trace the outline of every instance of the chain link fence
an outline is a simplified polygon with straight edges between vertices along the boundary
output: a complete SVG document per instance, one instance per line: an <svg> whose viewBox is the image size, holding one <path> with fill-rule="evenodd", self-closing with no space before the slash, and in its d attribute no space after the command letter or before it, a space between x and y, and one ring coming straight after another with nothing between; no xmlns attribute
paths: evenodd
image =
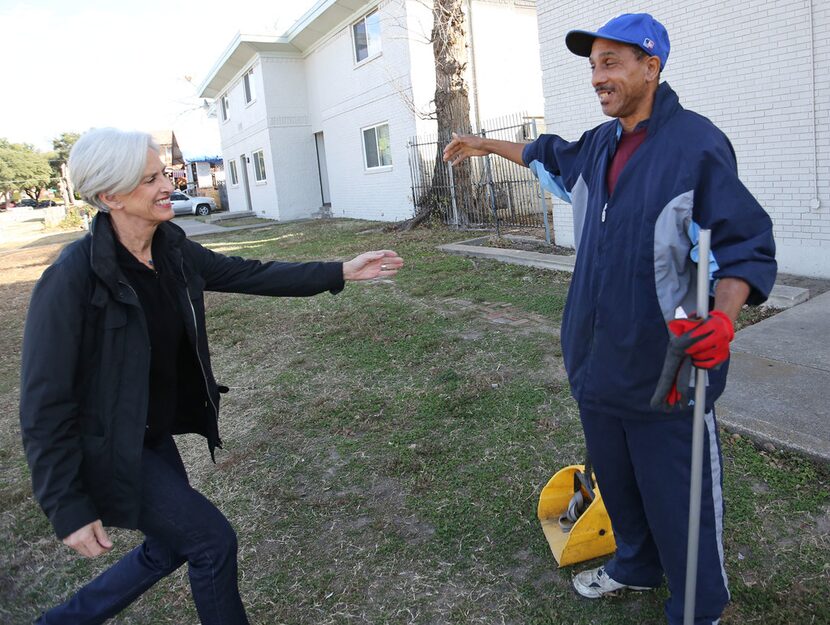
<svg viewBox="0 0 830 625"><path fill-rule="evenodd" d="M547 239L550 243L551 203L529 169L497 156L469 159L451 168L440 156L451 138L434 135L413 136L408 143L412 197L416 215L431 208L446 224L460 228L495 229L498 234L501 227L545 227ZM483 137L523 143L531 141L544 131L544 123L542 119L520 113L488 121L476 134Z"/></svg>

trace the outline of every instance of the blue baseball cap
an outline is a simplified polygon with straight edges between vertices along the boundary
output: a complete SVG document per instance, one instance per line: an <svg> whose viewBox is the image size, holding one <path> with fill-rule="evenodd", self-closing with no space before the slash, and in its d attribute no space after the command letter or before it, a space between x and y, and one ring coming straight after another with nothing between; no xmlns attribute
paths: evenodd
<svg viewBox="0 0 830 625"><path fill-rule="evenodd" d="M610 20L596 32L577 30L570 31L565 38L566 45L570 51L579 56L589 57L594 40L600 38L634 45L640 48L648 55L658 57L661 63L661 70L664 69L669 55L670 45L668 34L664 26L649 14L645 13L623 14Z"/></svg>

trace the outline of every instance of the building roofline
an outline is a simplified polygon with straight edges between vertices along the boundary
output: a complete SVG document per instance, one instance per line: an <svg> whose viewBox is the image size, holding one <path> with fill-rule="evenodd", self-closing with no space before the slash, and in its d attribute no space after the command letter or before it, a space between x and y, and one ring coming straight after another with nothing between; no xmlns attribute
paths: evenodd
<svg viewBox="0 0 830 625"><path fill-rule="evenodd" d="M275 37L271 35L261 35L237 33L232 41L213 66L200 86L198 92L198 98L216 98L225 85L232 81L235 77L250 61L257 53L270 52L284 53L288 56L300 56L299 50L295 47L284 37Z"/></svg>
<svg viewBox="0 0 830 625"><path fill-rule="evenodd" d="M354 14L378 4L378 0L319 0L304 14L281 36L248 34L237 33L226 49L213 66L199 87L199 98L216 98L226 85L234 80L256 54L266 52L277 53L302 58L314 45L342 27L343 23L351 19Z"/></svg>

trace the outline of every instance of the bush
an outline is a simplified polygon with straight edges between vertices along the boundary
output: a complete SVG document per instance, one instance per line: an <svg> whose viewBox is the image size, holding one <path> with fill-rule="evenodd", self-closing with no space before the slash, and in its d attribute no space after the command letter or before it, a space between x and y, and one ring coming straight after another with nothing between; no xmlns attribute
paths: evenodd
<svg viewBox="0 0 830 625"><path fill-rule="evenodd" d="M55 227L66 230L79 229L84 228L84 223L83 214L85 213L90 221L97 211L88 205L76 205L66 207L66 215L63 220L57 223Z"/></svg>

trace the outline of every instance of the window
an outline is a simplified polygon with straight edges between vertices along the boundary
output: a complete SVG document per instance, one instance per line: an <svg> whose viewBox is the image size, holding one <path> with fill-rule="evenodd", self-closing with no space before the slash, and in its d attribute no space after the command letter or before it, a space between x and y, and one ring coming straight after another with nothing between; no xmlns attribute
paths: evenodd
<svg viewBox="0 0 830 625"><path fill-rule="evenodd" d="M353 25L353 34L355 55L355 59L358 63L368 58L374 57L381 52L380 23L378 12L376 10L364 17L358 22Z"/></svg>
<svg viewBox="0 0 830 625"><path fill-rule="evenodd" d="M238 186L238 174L237 170L236 159L229 160L229 165L230 181L232 186Z"/></svg>
<svg viewBox="0 0 830 625"><path fill-rule="evenodd" d="M264 155L263 150L259 150L252 153L252 157L254 161L255 173L255 177L256 181L261 182L266 181L266 174L264 160Z"/></svg>
<svg viewBox="0 0 830 625"><path fill-rule="evenodd" d="M253 80L253 75L254 69L252 68L243 75L243 80L245 99L246 104L250 103L254 100L256 96L255 91Z"/></svg>
<svg viewBox="0 0 830 625"><path fill-rule="evenodd" d="M220 106L221 110L222 121L228 121L230 117L230 110L229 99L228 94L224 94L221 98Z"/></svg>
<svg viewBox="0 0 830 625"><path fill-rule="evenodd" d="M365 156L365 164L367 169L383 167L390 167L392 163L388 124L382 124L362 130Z"/></svg>
<svg viewBox="0 0 830 625"><path fill-rule="evenodd" d="M181 193L173 192L170 197L171 201L187 200L189 198Z"/></svg>

